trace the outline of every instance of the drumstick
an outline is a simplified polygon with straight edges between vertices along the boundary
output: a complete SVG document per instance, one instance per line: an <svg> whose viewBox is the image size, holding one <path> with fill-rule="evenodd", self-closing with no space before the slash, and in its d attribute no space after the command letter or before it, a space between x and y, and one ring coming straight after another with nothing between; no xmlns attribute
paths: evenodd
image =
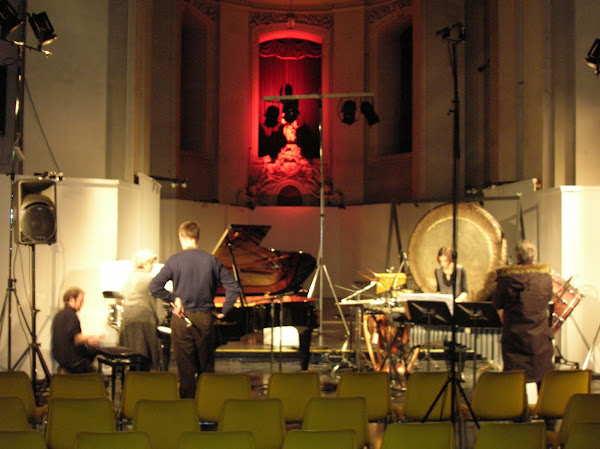
<svg viewBox="0 0 600 449"><path fill-rule="evenodd" d="M562 297L567 290L567 288L570 284L570 282L573 276L571 276L567 281L566 280L562 286L561 285L560 295L556 294L559 300L562 300Z"/></svg>
<svg viewBox="0 0 600 449"><path fill-rule="evenodd" d="M193 326L193 324L189 318L187 317L183 311L180 311L179 313L186 323L187 327L189 327ZM170 303L173 308L177 308L175 304L172 302L170 302Z"/></svg>

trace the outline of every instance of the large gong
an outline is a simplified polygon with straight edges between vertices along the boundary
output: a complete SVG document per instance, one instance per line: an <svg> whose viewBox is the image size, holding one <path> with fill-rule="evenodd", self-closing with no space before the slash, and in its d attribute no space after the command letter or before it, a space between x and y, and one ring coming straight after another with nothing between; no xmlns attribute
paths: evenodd
<svg viewBox="0 0 600 449"><path fill-rule="evenodd" d="M476 300L478 294L482 289L488 273L502 265L506 259L506 245L500 225L491 214L482 208L469 203L459 203L457 207L457 263L464 266L467 276L469 301ZM434 271L438 265L437 258L438 249L444 246L453 247L453 204L444 204L433 209L421 218L417 224L411 236L408 250L408 259L414 279L423 292L436 292L436 283Z"/></svg>

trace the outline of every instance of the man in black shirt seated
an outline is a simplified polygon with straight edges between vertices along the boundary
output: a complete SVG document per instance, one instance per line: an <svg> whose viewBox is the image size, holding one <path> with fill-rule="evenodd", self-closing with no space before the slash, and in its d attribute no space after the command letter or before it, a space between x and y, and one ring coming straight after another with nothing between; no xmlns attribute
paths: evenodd
<svg viewBox="0 0 600 449"><path fill-rule="evenodd" d="M63 299L65 307L56 314L53 320L52 327L52 356L59 364L61 368L70 373L83 373L96 371L92 365L92 363L97 353L97 347L101 344L102 336L90 335L84 335L81 330L80 322L77 313L83 305L84 299L84 293L82 289L78 287L71 287L64 292Z"/></svg>

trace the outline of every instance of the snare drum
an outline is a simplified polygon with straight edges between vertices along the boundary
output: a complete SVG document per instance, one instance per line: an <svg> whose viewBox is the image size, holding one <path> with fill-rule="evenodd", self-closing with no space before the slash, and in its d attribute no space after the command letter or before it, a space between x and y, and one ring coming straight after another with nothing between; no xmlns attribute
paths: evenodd
<svg viewBox="0 0 600 449"><path fill-rule="evenodd" d="M556 333L567 318L583 297L581 293L567 281L566 281L556 274L554 274L552 278L553 286L553 302L554 302L551 320L551 327L552 333Z"/></svg>

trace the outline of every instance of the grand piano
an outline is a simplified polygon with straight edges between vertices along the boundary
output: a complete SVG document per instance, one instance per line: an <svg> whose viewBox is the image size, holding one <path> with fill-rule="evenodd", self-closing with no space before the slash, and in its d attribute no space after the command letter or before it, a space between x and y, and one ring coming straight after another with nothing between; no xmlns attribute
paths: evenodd
<svg viewBox="0 0 600 449"><path fill-rule="evenodd" d="M299 294L304 282L316 268L315 258L308 253L280 251L259 246L271 227L267 225L230 225L224 232L212 252L226 268L230 270L240 285L241 293L235 307L225 318L217 323L218 344L223 344L235 340L239 340L244 336L272 326L294 326L298 330L300 339L299 355L302 369L307 369L310 357L310 343L312 330L318 324L315 309L315 300ZM224 301L224 290L219 288L215 302L216 309L222 308Z"/></svg>

